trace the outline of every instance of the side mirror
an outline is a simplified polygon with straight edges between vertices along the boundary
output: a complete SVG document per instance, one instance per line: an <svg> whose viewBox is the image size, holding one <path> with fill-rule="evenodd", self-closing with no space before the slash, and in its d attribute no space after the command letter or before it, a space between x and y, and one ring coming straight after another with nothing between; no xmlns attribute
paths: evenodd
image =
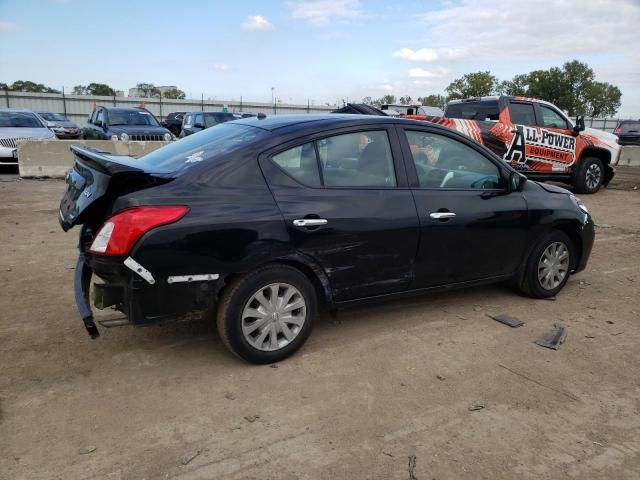
<svg viewBox="0 0 640 480"><path fill-rule="evenodd" d="M518 172L512 171L509 176L508 181L508 189L509 193L521 191L526 181L526 177Z"/></svg>
<svg viewBox="0 0 640 480"><path fill-rule="evenodd" d="M577 116L576 119L574 127L572 133L577 136L579 133L585 130L584 117L582 116Z"/></svg>

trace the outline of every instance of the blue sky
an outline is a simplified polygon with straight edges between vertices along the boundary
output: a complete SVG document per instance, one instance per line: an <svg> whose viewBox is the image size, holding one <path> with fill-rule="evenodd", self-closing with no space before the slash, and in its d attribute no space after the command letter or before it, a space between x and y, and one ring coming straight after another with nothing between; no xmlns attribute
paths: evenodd
<svg viewBox="0 0 640 480"><path fill-rule="evenodd" d="M536 69L558 66L574 58L588 63L596 70L597 79L618 85L623 91L623 104L619 114L640 116L640 4L637 0L531 1L477 0L414 1L398 2L372 0L254 1L216 1L183 3L177 0L76 2L68 0L0 0L0 81L31 80L70 90L74 85L100 82L125 91L139 82L177 86L195 98L239 99L271 101L271 86L284 102L324 104L389 94L419 96L443 92L449 81L471 71L489 70L503 80Z"/></svg>

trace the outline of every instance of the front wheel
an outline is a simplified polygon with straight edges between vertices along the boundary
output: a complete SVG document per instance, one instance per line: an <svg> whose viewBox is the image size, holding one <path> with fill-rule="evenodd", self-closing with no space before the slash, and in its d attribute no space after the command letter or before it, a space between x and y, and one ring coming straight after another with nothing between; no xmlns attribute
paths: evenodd
<svg viewBox="0 0 640 480"><path fill-rule="evenodd" d="M604 169L602 161L596 157L587 157L580 160L574 176L573 183L575 193L588 194L596 193L602 185L604 180Z"/></svg>
<svg viewBox="0 0 640 480"><path fill-rule="evenodd" d="M554 296L562 289L568 280L574 261L574 249L572 241L565 233L556 230L548 234L540 240L529 256L521 284L521 289L523 293L534 298L546 298Z"/></svg>
<svg viewBox="0 0 640 480"><path fill-rule="evenodd" d="M317 300L315 290L308 278L298 270L284 265L269 265L242 276L231 283L222 297L217 314L217 327L224 344L232 352L241 358L252 363L261 364L277 362L291 355L304 344L311 332L317 312Z"/></svg>

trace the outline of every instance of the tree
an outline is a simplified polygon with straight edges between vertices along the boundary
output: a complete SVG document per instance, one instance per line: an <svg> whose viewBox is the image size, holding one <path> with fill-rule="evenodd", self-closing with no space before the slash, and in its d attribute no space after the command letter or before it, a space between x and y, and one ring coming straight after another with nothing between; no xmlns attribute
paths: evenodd
<svg viewBox="0 0 640 480"><path fill-rule="evenodd" d="M97 83L90 83L87 87L87 91L89 95L108 96L115 96L115 90L109 86L105 84Z"/></svg>
<svg viewBox="0 0 640 480"><path fill-rule="evenodd" d="M485 96L497 93L499 85L498 79L488 71L481 71L467 74L460 78L455 80L446 87L450 99L455 99Z"/></svg>
<svg viewBox="0 0 640 480"><path fill-rule="evenodd" d="M504 81L499 84L498 88L498 92L503 95L518 96L527 96L527 90L528 74L521 74L513 77L513 79L509 81Z"/></svg>
<svg viewBox="0 0 640 480"><path fill-rule="evenodd" d="M622 93L618 87L605 82L591 82L586 88L585 97L587 105L586 109L584 113L592 117L601 117L614 116L621 104L621 97Z"/></svg>
<svg viewBox="0 0 640 480"><path fill-rule="evenodd" d="M396 97L393 95L388 94L386 95L385 95L378 100L380 105L387 104L395 104L396 102Z"/></svg>
<svg viewBox="0 0 640 480"><path fill-rule="evenodd" d="M373 100L371 96L367 96L362 99L362 103L367 105L371 105L373 102Z"/></svg>
<svg viewBox="0 0 640 480"><path fill-rule="evenodd" d="M6 83L0 82L0 90L9 90L9 86Z"/></svg>
<svg viewBox="0 0 640 480"><path fill-rule="evenodd" d="M159 91L156 86L150 83L139 83L135 86L141 93L142 91L142 96L145 97L151 98L152 97L159 96Z"/></svg>
<svg viewBox="0 0 640 480"><path fill-rule="evenodd" d="M38 84L30 81L25 81L19 80L15 82L8 86L8 90L13 91L31 92L40 93L60 93L60 91L46 86L42 84Z"/></svg>
<svg viewBox="0 0 640 480"><path fill-rule="evenodd" d="M72 92L70 92L74 95L87 95L87 87L82 85L78 85L74 86Z"/></svg>
<svg viewBox="0 0 640 480"><path fill-rule="evenodd" d="M169 99L184 99L186 95L185 92L176 88L171 88L162 93L162 97Z"/></svg>
<svg viewBox="0 0 640 480"><path fill-rule="evenodd" d="M410 105L412 101L412 97L408 95L404 95L406 96L400 97L399 101L401 105Z"/></svg>
<svg viewBox="0 0 640 480"><path fill-rule="evenodd" d="M444 96L439 94L433 94L425 97L420 97L416 100L422 104L420 105L436 107L444 110L448 99Z"/></svg>

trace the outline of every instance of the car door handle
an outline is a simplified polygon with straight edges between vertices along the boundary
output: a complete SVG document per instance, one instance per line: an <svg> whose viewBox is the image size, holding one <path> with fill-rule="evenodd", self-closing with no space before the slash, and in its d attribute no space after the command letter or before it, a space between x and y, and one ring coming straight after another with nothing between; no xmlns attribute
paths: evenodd
<svg viewBox="0 0 640 480"><path fill-rule="evenodd" d="M297 219L293 220L293 225L297 227L315 227L325 225L329 222L325 219L311 218L305 219Z"/></svg>
<svg viewBox="0 0 640 480"><path fill-rule="evenodd" d="M456 217L456 214L453 212L434 212L430 213L430 218L435 219L440 219L440 220L452 218Z"/></svg>

